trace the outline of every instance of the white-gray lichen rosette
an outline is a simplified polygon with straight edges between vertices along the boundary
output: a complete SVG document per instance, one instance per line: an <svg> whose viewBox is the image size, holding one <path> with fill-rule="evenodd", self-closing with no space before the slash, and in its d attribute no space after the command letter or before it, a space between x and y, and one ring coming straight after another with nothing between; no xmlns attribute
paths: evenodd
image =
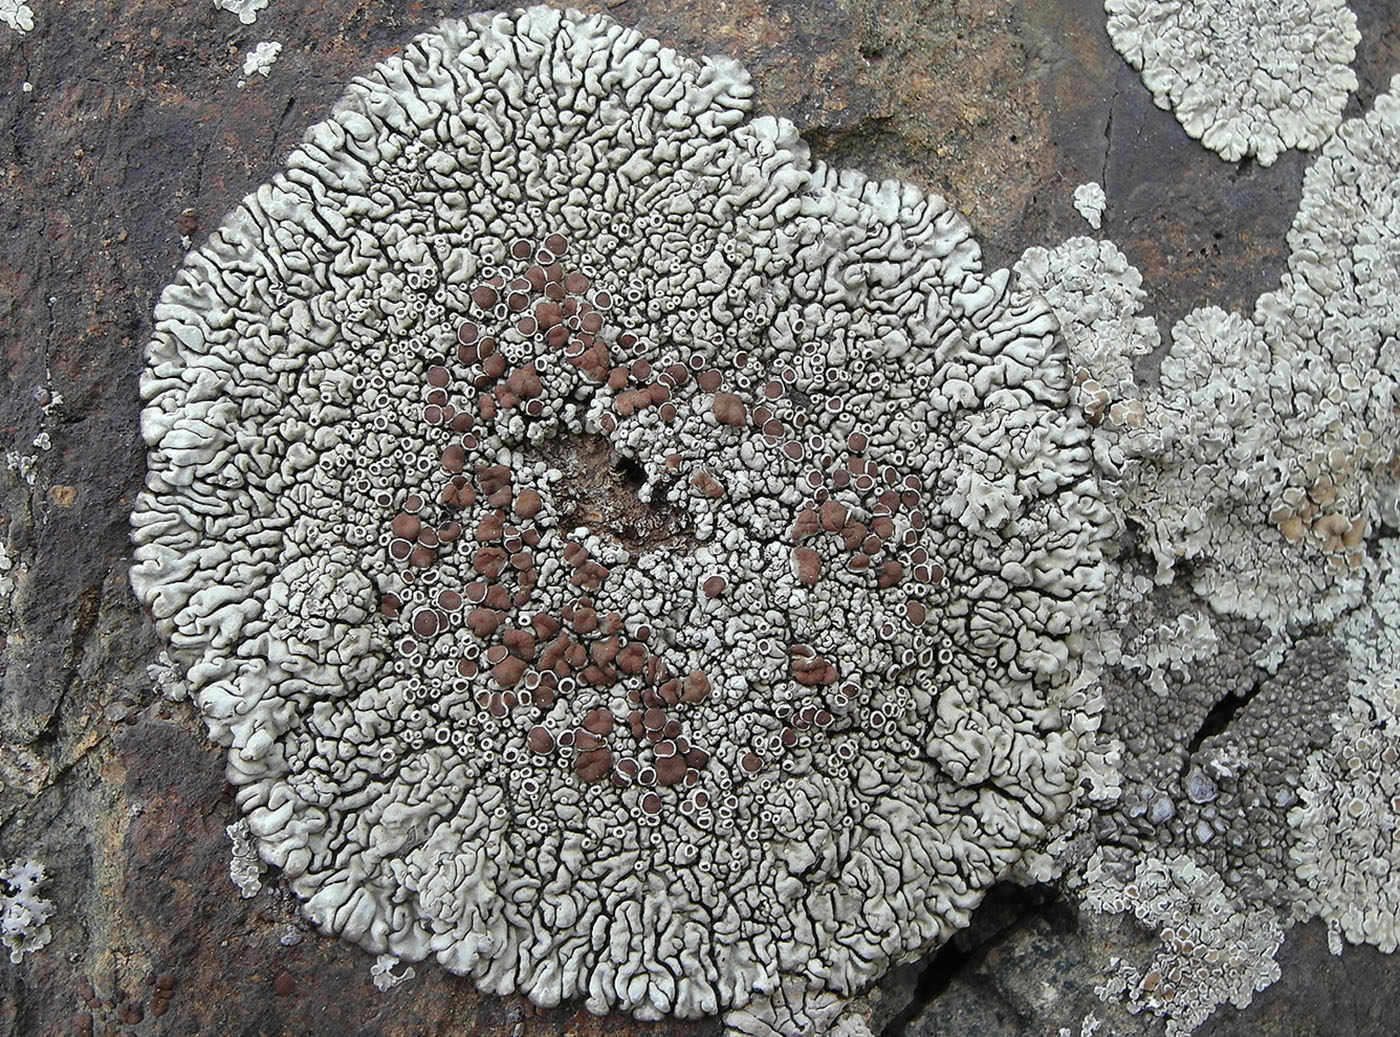
<svg viewBox="0 0 1400 1037"><path fill-rule="evenodd" d="M611 21L541 8L444 24L361 78L275 177L232 211L162 295L142 386L150 475L135 510L135 587L167 639L214 737L229 747L228 773L263 860L280 868L320 928L407 961L431 957L494 992L520 991L543 1005L582 995L592 1008L690 1016L734 1007L790 978L844 994L947 936L1069 803L1082 760L1072 685L1077 635L1096 606L1104 520L1049 308L1003 272L986 273L966 222L935 195L812 163L789 123L749 117L749 81L732 61L692 62ZM611 489L589 475L598 460L623 475Z"/></svg>

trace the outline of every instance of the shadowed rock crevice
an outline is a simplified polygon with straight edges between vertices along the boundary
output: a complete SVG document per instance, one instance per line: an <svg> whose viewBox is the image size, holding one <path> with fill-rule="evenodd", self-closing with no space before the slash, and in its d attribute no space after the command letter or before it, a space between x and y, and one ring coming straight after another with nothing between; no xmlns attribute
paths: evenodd
<svg viewBox="0 0 1400 1037"><path fill-rule="evenodd" d="M881 1029L881 1037L915 1037L940 1031L929 1028L928 1016L938 999L955 985L981 991L985 999L1001 1001L1003 997L987 967L988 957L1000 948L1017 942L1028 929L1043 925L1060 932L1071 933L1077 929L1077 913L1072 904L1049 885L1021 886L1006 881L993 887L976 910L968 927L955 934L946 944L908 969L917 973L912 1000ZM1031 1032L1035 1019L1019 1019L1014 1031Z"/></svg>
<svg viewBox="0 0 1400 1037"><path fill-rule="evenodd" d="M1183 774L1195 755L1206 740L1225 731L1234 719L1246 705L1262 688L1265 681L1257 678L1251 685L1224 690L1221 697L1207 713L1186 748L1186 757L1182 769Z"/></svg>

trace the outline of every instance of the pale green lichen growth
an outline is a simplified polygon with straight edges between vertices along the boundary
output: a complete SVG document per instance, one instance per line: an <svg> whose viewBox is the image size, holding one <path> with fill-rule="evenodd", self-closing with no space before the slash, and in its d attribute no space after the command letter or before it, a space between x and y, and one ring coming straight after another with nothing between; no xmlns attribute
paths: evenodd
<svg viewBox="0 0 1400 1037"><path fill-rule="evenodd" d="M1139 272L1112 241L1074 236L1052 250L1036 246L1026 250L1014 268L1026 286L1044 294L1060 322L1060 335L1069 353L1073 382L1072 401L1081 407L1092 424L1104 422L1111 407L1121 410L1138 395L1133 364L1157 348L1161 341L1155 321L1139 314L1146 297Z"/></svg>
<svg viewBox="0 0 1400 1037"><path fill-rule="evenodd" d="M1341 0L1105 0L1108 33L1116 49L1141 75L1159 107L1173 111L1186 132L1230 162L1252 154L1266 167L1288 148L1316 149L1338 126L1345 101L1358 82L1349 66L1359 37L1355 15Z"/></svg>
<svg viewBox="0 0 1400 1037"><path fill-rule="evenodd" d="M1400 539L1384 539L1373 574L1369 602L1338 624L1337 633L1348 647L1352 671L1347 706L1334 717L1335 735L1330 745L1310 756L1302 781L1301 800L1289 818L1301 835L1292 853L1303 894L1296 906L1299 918L1320 917L1327 923L1333 948L1340 953L1342 937L1352 944L1370 944L1389 954L1400 946Z"/></svg>
<svg viewBox="0 0 1400 1037"><path fill-rule="evenodd" d="M1224 1001L1245 1009L1256 994L1278 979L1281 971L1274 957L1283 940L1283 931L1272 910L1249 908L1227 890L1217 874L1183 854L1164 859L1151 856L1116 860L1100 851L1086 868L1085 906L1109 914L1128 912L1159 937L1156 951L1145 961L1116 960L1107 979L1096 990L1103 999L1123 1001L1134 1014L1145 1010L1163 1019L1168 1037L1189 1034Z"/></svg>
<svg viewBox="0 0 1400 1037"><path fill-rule="evenodd" d="M1122 793L1115 799L1086 796L1061 820L1048 847L1068 886L1089 906L1132 913L1170 934L1171 951L1157 961L1118 962L1102 996L1167 1016L1170 1030L1186 1032L1223 1000L1243 1003L1276 973L1271 957L1283 929L1296 920L1321 916L1336 950L1344 940L1394 950L1400 943L1400 855L1395 850L1400 823L1400 640L1400 547L1370 534L1395 523L1400 433L1400 264L1400 84L1398 77L1365 116L1344 122L1305 175L1287 271L1248 317L1207 306L1190 313L1174 327L1155 382L1138 378L1133 363L1158 345L1155 323L1142 316L1141 279L1112 245L1077 237L1054 249L1028 249L1017 270L1048 297L1063 329L1103 486L1148 558L1126 552L1109 568L1103 624L1086 652L1087 671L1103 681L1100 737L1121 748L1114 771ZM1221 973L1188 961L1203 951L1235 965ZM1229 723L1208 735L1208 717L1223 705ZM1300 636L1302 622L1332 623L1323 633Z"/></svg>
<svg viewBox="0 0 1400 1037"><path fill-rule="evenodd" d="M1173 328L1157 386L1136 386L1131 363L1158 343L1155 322L1141 316L1140 278L1111 244L1075 238L1053 250L1029 249L1017 269L1049 299L1060 320L1075 368L1076 400L1096 427L1093 450L1110 492L1121 495L1126 515L1143 526L1145 545L1158 562L1157 581L1170 582L1180 561L1193 562L1192 584L1215 608L1281 629L1291 622L1333 619L1362 600L1367 533L1400 512L1400 419L1394 402L1400 398L1400 276L1391 258L1400 244L1391 214L1400 204L1400 109L1393 84L1366 116L1344 123L1307 172L1298 214L1288 235L1292 253L1278 289L1261 296L1251 318L1207 306L1188 314Z"/></svg>

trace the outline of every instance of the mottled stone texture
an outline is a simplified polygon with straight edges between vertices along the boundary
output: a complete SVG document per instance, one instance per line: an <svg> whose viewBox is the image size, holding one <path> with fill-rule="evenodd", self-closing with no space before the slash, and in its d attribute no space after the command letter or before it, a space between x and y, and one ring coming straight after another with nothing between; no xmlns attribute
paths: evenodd
<svg viewBox="0 0 1400 1037"><path fill-rule="evenodd" d="M48 868L54 942L16 965L0 959L0 1035L92 1033L717 1034L719 1025L597 1020L571 1005L546 1013L475 993L469 982L423 966L411 982L383 994L370 983L370 955L305 930L274 878L256 898L241 899L228 877L233 802L223 782L223 752L209 743L189 706L160 699L146 672L158 644L127 587L127 517L143 474L136 385L155 298L183 257L182 232L198 240L240 196L270 177L306 125L322 116L347 81L447 12L422 3L273 1L250 26L207 2L34 0L35 30L23 36L0 24L0 446L15 463L0 470L0 532L12 587L0 603L0 861L33 856ZM1304 157L1291 152L1266 171L1246 162L1232 169L1189 139L1108 45L1100 0L972 0L728 3L623 0L607 13L687 53L727 52L752 71L761 111L793 117L819 157L936 188L970 216L991 265L1010 264L1028 244L1053 244L1083 229L1072 203L1073 186L1098 179L1109 195L1104 227L1144 274L1151 307L1164 325L1201 303L1243 308L1275 282L1286 254L1284 233L1297 206ZM1112 1033L1153 1032L1150 1019L1114 1014L1091 993L1108 956L1145 939L1120 915L1112 932L1011 894L919 977L906 971L888 977L887 1033L1051 1034L1094 1011ZM1284 976L1242 1013L1222 1007L1201 1033L1375 1033L1400 988L1393 960L1363 947L1330 958L1320 925L1294 928L1279 956ZM1356 66L1366 104L1400 63L1400 29L1390 0L1351 0L1363 35ZM279 61L241 90L243 55L264 39L283 43Z"/></svg>

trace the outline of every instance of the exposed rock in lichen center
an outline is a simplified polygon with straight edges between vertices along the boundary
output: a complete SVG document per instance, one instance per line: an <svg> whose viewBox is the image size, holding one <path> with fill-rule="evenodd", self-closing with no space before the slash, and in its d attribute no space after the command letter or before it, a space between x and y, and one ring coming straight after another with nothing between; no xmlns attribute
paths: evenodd
<svg viewBox="0 0 1400 1037"><path fill-rule="evenodd" d="M614 538L634 555L657 549L690 551L695 547L688 515L665 503L676 481L674 476L651 479L636 461L615 451L602 437L560 437L545 459L563 475L555 487L563 527L582 526L601 536Z"/></svg>

